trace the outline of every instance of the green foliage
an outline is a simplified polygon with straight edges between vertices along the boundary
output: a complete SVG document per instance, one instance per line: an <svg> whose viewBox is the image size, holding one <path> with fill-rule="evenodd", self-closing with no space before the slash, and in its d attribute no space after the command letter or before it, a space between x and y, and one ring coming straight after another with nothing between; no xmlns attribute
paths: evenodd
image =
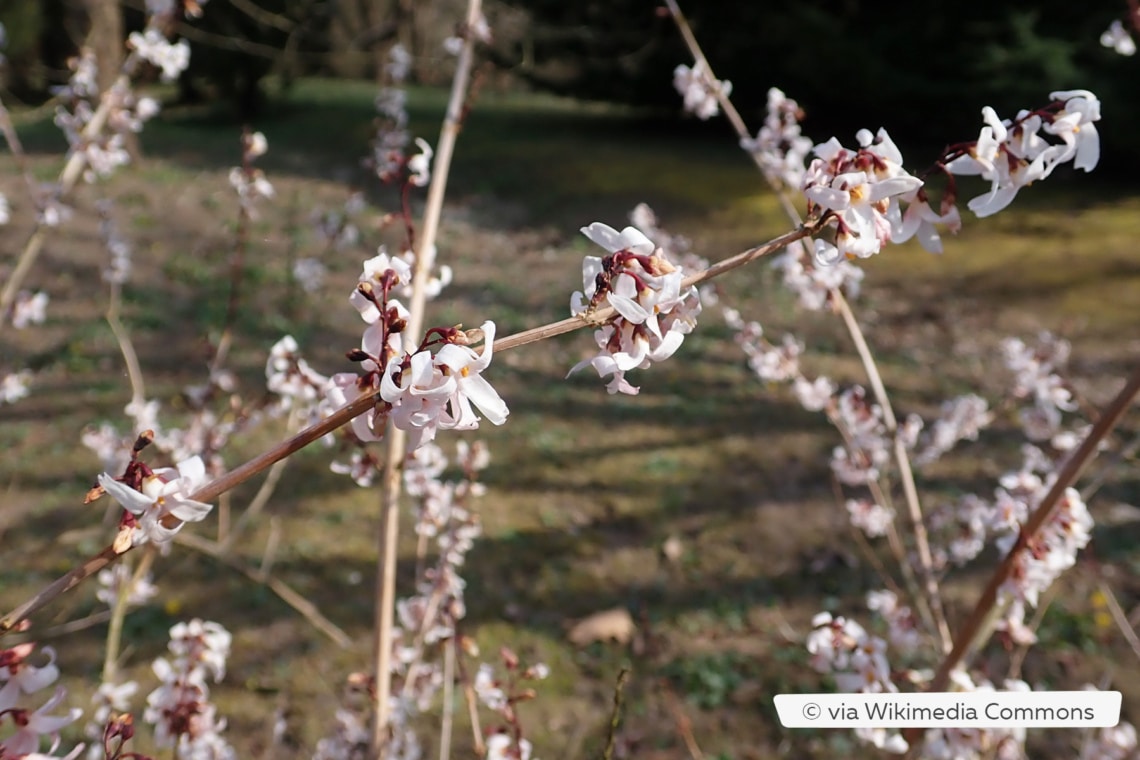
<svg viewBox="0 0 1140 760"><path fill-rule="evenodd" d="M666 675L689 701L702 709L716 709L726 704L734 692L749 676L749 671L755 669L755 663L742 655L732 652L718 652L677 659L665 669Z"/></svg>

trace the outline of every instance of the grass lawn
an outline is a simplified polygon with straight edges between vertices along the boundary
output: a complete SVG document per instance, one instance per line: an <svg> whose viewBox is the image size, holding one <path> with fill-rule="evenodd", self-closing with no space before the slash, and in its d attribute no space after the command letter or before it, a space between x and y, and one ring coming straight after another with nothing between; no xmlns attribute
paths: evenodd
<svg viewBox="0 0 1140 760"><path fill-rule="evenodd" d="M803 411L785 387L765 387L752 376L717 310L710 309L673 360L630 376L642 394L612 398L589 371L565 381L566 369L593 351L590 335L578 333L497 356L488 376L512 409L507 426L480 430L493 455L480 508L485 534L468 558L466 628L490 663L504 644L552 668L538 699L520 708L529 737L543 760L599 756L606 740L615 681L622 666L632 668L619 749L636 758L689 756L676 727L679 704L707 758L861 756L849 732L788 731L776 722L772 694L829 688L811 668L801 642L813 614L824 609L870 622L861 597L878 583L873 565L856 548L826 462L838 438L822 416ZM239 160L239 127L209 111L173 108L145 130L144 160L101 186L79 188L73 221L51 238L27 285L52 295L47 325L0 337L5 371L29 362L39 370L31 397L1 409L0 607L6 611L110 540L101 505L81 505L100 465L79 439L83 427L108 420L123 428L129 392L118 348L106 322L96 199L113 197L117 222L136 250L124 313L146 374L148 392L176 422L181 387L201 381L225 308L236 205L226 174ZM455 269L455 282L432 307L427 323L475 325L494 318L502 336L564 316L590 246L576 229L595 220L621 228L634 204L648 202L669 231L685 235L713 261L786 231L778 205L729 132L546 97L485 91L461 133L439 244L440 259ZM908 243L871 261L858 310L898 413L933 416L944 399L970 391L1000 400L1010 382L996 349L1001 338L1053 330L1074 342L1071 378L1091 409L1109 399L1140 353L1140 199L1079 173L1024 190L1010 211L989 220L969 220L941 257ZM378 495L328 471L329 452L316 446L292 458L266 512L235 554L255 568L274 529L280 535L272 573L310 599L354 641L341 650L263 585L183 546L156 563L160 601L130 615L125 635L128 673L150 691L149 662L164 650L169 626L190 616L216 620L236 634L227 678L214 692L240 757L265 757L275 710L287 716L287 745L271 757L306 757L328 731L348 673L369 668ZM294 334L309 362L325 375L352 369L343 353L358 344L362 325L347 300L365 257L399 238L399 225L382 225L398 198L368 182L360 166L372 129L374 88L369 83L302 81L257 124L271 148L260 164L278 191L253 225L237 340L229 362L247 399L262 396L267 349L284 333ZM1100 523L1085 562L1062 579L1023 671L1030 683L1072 689L1108 676L1125 694L1125 718L1140 722L1140 662L1091 599L1099 578L1107 579L1127 612L1140 603L1140 521L1122 506L1140 501L1136 461L1117 462L1089 506ZM762 262L725 281L723 299L777 340L789 330L806 342L808 374L825 373L842 383L866 382L848 338L835 317L801 312ZM928 509L972 490L988 498L1002 472L1020 463L1014 410L1007 403L980 442L920 474L919 487ZM58 647L61 667L81 707L100 677L105 624L63 636L59 626L100 610L92 583L58 600L35 620L38 640ZM321 254L310 215L342 207L351 186L368 193L361 247ZM633 644L570 645L566 628L587 614L625 606L640 627ZM0 186L14 206L14 222L0 231L3 262L13 261L29 230L27 201L9 156L0 156ZM61 141L48 119L20 126L38 177L57 174ZM952 627L965 617L993 557L953 576L946 583ZM411 91L412 133L435 142L446 93ZM319 254L330 272L318 292L306 295L290 281L289 261ZM233 467L284 435L278 422L237 440L224 459ZM1045 732L1030 741L1037 757L1072 758L1077 735ZM400 568L404 593L411 593L415 539L408 535ZM1008 656L995 644L978 661L998 679ZM232 508L240 511L258 485L239 487ZM472 746L459 719L455 757ZM1140 428L1134 413L1118 436L1128 441ZM187 529L212 537L216 518ZM425 722L422 738L433 753L435 727ZM661 550L671 538L682 548L672 561Z"/></svg>

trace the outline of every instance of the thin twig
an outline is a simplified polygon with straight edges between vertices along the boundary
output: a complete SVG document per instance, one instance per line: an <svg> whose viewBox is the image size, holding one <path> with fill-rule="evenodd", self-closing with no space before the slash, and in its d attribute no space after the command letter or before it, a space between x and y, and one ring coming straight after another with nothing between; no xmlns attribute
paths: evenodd
<svg viewBox="0 0 1140 760"><path fill-rule="evenodd" d="M619 673L615 685L611 715L608 730L606 745L602 756L603 760L612 760L615 748L617 731L620 725L623 702L623 690L630 674L629 668L622 668Z"/></svg>
<svg viewBox="0 0 1140 760"><path fill-rule="evenodd" d="M451 752L451 742L453 729L454 709L454 686L456 653L454 648L450 646L444 646L444 665L442 695L442 713L440 735L439 760L449 760Z"/></svg>
<svg viewBox="0 0 1140 760"><path fill-rule="evenodd" d="M865 369L877 401L883 413L884 424L893 441L893 451L903 489L916 546L925 593L934 621L939 639L944 653L949 652L952 646L950 631L945 617L929 544L928 536L918 497L913 473L903 440L900 435L896 418L876 363L863 334L846 299L838 290L832 292L833 302L848 329Z"/></svg>
<svg viewBox="0 0 1140 760"><path fill-rule="evenodd" d="M468 708L469 719L473 738L474 754L481 759L485 754L485 744L483 738L478 709L478 701L463 661L463 638L457 621L454 635L450 645L456 648L456 666L458 677L463 686L464 695Z"/></svg>
<svg viewBox="0 0 1140 760"><path fill-rule="evenodd" d="M391 663L396 579L399 503L402 472L406 455L406 434L389 421L387 433L385 467L382 485L377 584L377 599L374 656L377 686L372 725L371 753L379 758L388 737L389 698L391 691ZM451 162L461 125L470 74L474 58L474 35L467 34L458 58L449 100L435 152L431 181L424 211L423 228L415 249L415 261L408 321L402 337L410 345L415 345L422 332L427 295L427 286L434 263L435 246ZM481 0L468 0L465 28L474 29L481 16Z"/></svg>
<svg viewBox="0 0 1140 760"><path fill-rule="evenodd" d="M1136 657L1140 660L1140 638L1128 620L1128 618L1113 591L1103 579L1098 579L1098 589L1104 597L1111 616Z"/></svg>
<svg viewBox="0 0 1140 760"><path fill-rule="evenodd" d="M104 664L102 678L104 683L116 683L118 679L118 662L121 645L122 629L131 595L135 587L146 574L153 563L155 552L152 546L148 546L142 557L136 570L120 582L114 602L106 639Z"/></svg>
<svg viewBox="0 0 1140 760"><path fill-rule="evenodd" d="M667 683L663 682L663 691L667 708L673 717L675 725L689 753L691 760L704 760L704 756L692 732L691 722L681 706L679 700Z"/></svg>
<svg viewBox="0 0 1140 760"><path fill-rule="evenodd" d="M255 582L263 584L304 617L319 631L327 636L343 650L351 646L351 640L345 632L325 617L314 604L283 581L275 577L264 577L259 569L249 567L242 561L223 551L216 543L187 532L179 532L174 539L179 544L209 556L242 573Z"/></svg>
<svg viewBox="0 0 1140 760"><path fill-rule="evenodd" d="M271 466L264 481L247 508L242 513L224 539L219 542L221 550L228 551L232 547L242 531L264 508L268 503L288 462L287 458L276 462Z"/></svg>

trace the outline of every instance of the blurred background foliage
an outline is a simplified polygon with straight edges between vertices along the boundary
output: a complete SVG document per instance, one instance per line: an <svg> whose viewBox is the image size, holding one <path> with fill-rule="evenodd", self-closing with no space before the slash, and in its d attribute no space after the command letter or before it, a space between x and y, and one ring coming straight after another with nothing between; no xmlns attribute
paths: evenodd
<svg viewBox="0 0 1140 760"><path fill-rule="evenodd" d="M681 3L719 76L733 81L733 99L751 124L759 126L769 86L778 86L807 110L806 132L821 140L835 133L847 142L858 128L885 126L904 146L932 156L947 140L975 138L982 106L993 105L1004 118L1044 102L1050 90L1088 88L1103 100L1105 167L1124 173L1140 164L1140 150L1128 125L1140 118L1140 93L1135 85L1135 62L1099 45L1100 33L1127 9L1124 0L1082 3L1055 0L937 4L827 0L741 3L733 0ZM264 102L266 77L285 87L298 76L374 77L390 45L399 41L414 52L414 78L425 85L444 82L452 64L440 45L463 15L460 0L209 0L201 17L181 22L172 30L191 40L192 65L180 84L183 99L227 101L241 118L252 116ZM667 15L654 0L492 0L485 8L496 38L487 53L495 86L533 88L584 99L630 104L674 124L681 120L678 95L672 89L672 69L689 58ZM35 102L66 77L66 60L96 32L98 8L120 8L122 28L99 32L123 37L141 25L144 0L6 0L0 4L0 20L8 30L6 90L20 98ZM708 125L722 137L723 123Z"/></svg>

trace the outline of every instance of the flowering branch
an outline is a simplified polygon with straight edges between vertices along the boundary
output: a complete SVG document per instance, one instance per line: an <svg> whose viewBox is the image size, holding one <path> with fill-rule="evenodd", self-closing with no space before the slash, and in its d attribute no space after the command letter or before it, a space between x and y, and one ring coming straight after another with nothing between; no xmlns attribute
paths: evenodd
<svg viewBox="0 0 1140 760"><path fill-rule="evenodd" d="M391 661L396 578L399 502L402 469L407 447L406 433L389 421L387 435L382 497L374 658L377 683L372 726L371 750L377 757L388 740L389 699L391 688ZM460 128L474 54L474 37L468 36L460 52L447 109L436 149L437 154L424 212L423 229L415 249L415 264L407 324L403 332L405 340L413 346L422 332L428 285L434 263L435 245L452 157ZM466 23L473 26L482 16L481 0L468 0Z"/></svg>
<svg viewBox="0 0 1140 760"><path fill-rule="evenodd" d="M882 379L862 331L840 288L832 286L829 290L829 297L834 307L841 315L863 364L878 402L883 411L887 433L893 437L893 450L914 535L926 599L916 599L924 609L928 608L944 651L949 651L951 644L950 636L933 567L933 561L911 465ZM706 78L705 91L714 98L744 145L752 140L744 120L729 99L730 87L719 84L704 54L676 0L666 0L666 5L695 62L694 70ZM801 218L787 191L787 183L765 163L761 150L748 150L749 154L778 197L783 208L793 223L799 223ZM900 556L900 564L906 561L905 556Z"/></svg>
<svg viewBox="0 0 1140 760"><path fill-rule="evenodd" d="M1096 453L1099 443L1108 436L1140 392L1140 367L1137 367L1117 396L1107 405L1081 444L1066 461L1053 484L1030 517L1023 525L1013 546L987 583L970 615L955 637L953 647L939 666L928 688L932 692L945 691L950 679L950 674L984 643L989 634L984 624L997 603L999 591L1010 578L1024 552L1029 551L1033 541L1042 528L1054 517L1066 489L1073 484ZM923 729L908 729L902 733L912 746L921 735Z"/></svg>
<svg viewBox="0 0 1140 760"><path fill-rule="evenodd" d="M49 226L41 215L12 272L0 292L0 314L7 314L25 278L41 252ZM103 93L99 106L83 130L81 136L85 140L90 140L102 131L118 98L119 90L128 86L131 79L127 73L122 73L114 85ZM59 177L58 184L58 198L62 199L72 191L87 166L87 153L82 150L73 150ZM132 53L123 65L124 72L132 71L138 58ZM0 331L4 323L0 321Z"/></svg>
<svg viewBox="0 0 1140 760"><path fill-rule="evenodd" d="M189 496L196 501L209 502L348 423L355 418L372 410L379 399L379 390L354 399L320 421L210 482ZM113 562L125 551L108 546L38 592L0 620L0 634L6 633L59 596L75 587ZM807 224L761 245L745 250L685 279L685 285L699 284L782 249L792 242L806 238L817 232L822 223L818 220L810 220ZM545 325L502 338L494 343L494 351L507 350L587 327L596 327L598 323L614 316L613 308L598 308L589 318L578 316Z"/></svg>

